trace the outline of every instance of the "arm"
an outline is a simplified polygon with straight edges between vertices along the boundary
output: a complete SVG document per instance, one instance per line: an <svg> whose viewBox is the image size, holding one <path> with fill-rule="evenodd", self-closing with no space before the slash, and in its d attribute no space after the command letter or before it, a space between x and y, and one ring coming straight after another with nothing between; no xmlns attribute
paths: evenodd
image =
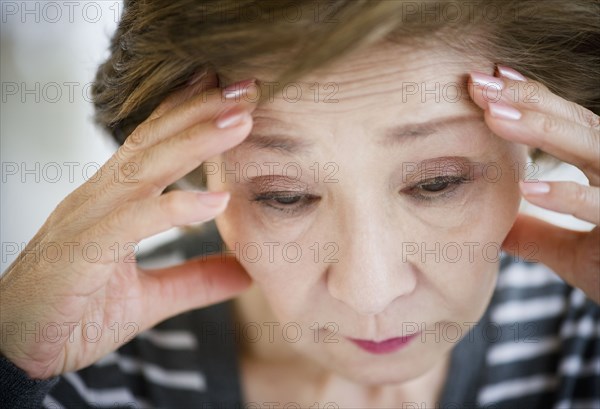
<svg viewBox="0 0 600 409"><path fill-rule="evenodd" d="M4 357L0 357L0 393L2 396L2 406L6 409L17 409L40 408L45 397L48 393L59 381L59 377L57 376L47 379L40 380L29 377L24 371L17 367L10 361Z"/></svg>

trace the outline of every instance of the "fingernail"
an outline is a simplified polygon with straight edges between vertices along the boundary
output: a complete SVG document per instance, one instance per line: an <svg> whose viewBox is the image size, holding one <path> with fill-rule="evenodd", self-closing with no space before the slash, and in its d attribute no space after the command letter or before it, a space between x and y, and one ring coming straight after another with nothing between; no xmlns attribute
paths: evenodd
<svg viewBox="0 0 600 409"><path fill-rule="evenodd" d="M234 83L228 86L222 90L222 95L224 99L237 99L241 96L247 94L250 87L255 84L256 80L253 78Z"/></svg>
<svg viewBox="0 0 600 409"><path fill-rule="evenodd" d="M504 82L500 78L488 75L483 73L477 72L471 72L469 74L471 78L473 84L483 88L489 88L491 87L500 90L504 88Z"/></svg>
<svg viewBox="0 0 600 409"><path fill-rule="evenodd" d="M492 102L490 101L488 105L490 113L493 117L501 119L516 120L521 119L521 112L515 108L503 103L499 102Z"/></svg>
<svg viewBox="0 0 600 409"><path fill-rule="evenodd" d="M543 182L530 182L520 181L520 187L523 193L527 195L538 195L547 194L550 190L550 184Z"/></svg>
<svg viewBox="0 0 600 409"><path fill-rule="evenodd" d="M250 114L247 110L242 107L238 106L234 106L234 107L220 114L217 118L215 122L216 127L221 129L226 128L230 128L240 124L244 122L250 118Z"/></svg>
<svg viewBox="0 0 600 409"><path fill-rule="evenodd" d="M509 67L500 65L497 65L497 69L499 73L503 76L512 80L521 81L527 81L527 79L521 74L515 70Z"/></svg>
<svg viewBox="0 0 600 409"><path fill-rule="evenodd" d="M228 203L230 196L230 192L198 192L197 196L200 202L204 205L210 207L221 207Z"/></svg>

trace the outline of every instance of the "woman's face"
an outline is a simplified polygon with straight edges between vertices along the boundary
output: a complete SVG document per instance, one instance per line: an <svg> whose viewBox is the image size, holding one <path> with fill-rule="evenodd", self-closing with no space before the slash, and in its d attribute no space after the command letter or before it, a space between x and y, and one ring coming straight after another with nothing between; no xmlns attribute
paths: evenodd
<svg viewBox="0 0 600 409"><path fill-rule="evenodd" d="M216 221L223 239L263 292L281 324L301 325L302 337L291 345L325 366L362 383L392 383L408 381L428 371L479 320L489 302L497 277L499 247L515 219L520 199L517 180L526 158L526 147L494 137L483 122L483 112L470 101L466 88L466 73L475 70L492 74L493 64L475 61L441 48L410 50L383 45L353 54L329 68L325 74L312 76L287 87L287 92L277 94L254 112L254 129L245 142L225 154L208 160L208 188L232 192L228 208ZM395 351L378 354L364 350L347 338L377 341L419 333L410 343ZM289 338L296 337L295 329L289 329ZM299 87L303 98L296 98Z"/></svg>

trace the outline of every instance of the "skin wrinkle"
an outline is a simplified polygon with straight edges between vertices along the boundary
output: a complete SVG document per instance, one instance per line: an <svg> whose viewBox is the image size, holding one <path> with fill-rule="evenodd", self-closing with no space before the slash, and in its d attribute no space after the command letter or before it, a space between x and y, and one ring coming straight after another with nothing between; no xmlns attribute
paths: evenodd
<svg viewBox="0 0 600 409"><path fill-rule="evenodd" d="M483 121L482 116L464 115L458 116L444 117L422 123L406 124L400 126L396 126L382 131L374 132L377 134L383 134L386 136L377 141L377 143L390 146L397 143L409 143L412 139L429 136L433 134L442 132L442 126L447 126L460 121L469 121L476 120ZM283 135L266 132L266 134L253 130L251 133L236 149L250 148L259 150L264 149L270 149L285 154L300 154L306 156L310 155L310 150L314 142L305 138L293 138ZM261 121L265 121L265 117L261 117Z"/></svg>
<svg viewBox="0 0 600 409"><path fill-rule="evenodd" d="M402 243L425 243L430 250L436 243L501 243L517 215L520 194L510 166L526 160L526 147L495 137L485 125L481 111L469 100L451 101L414 98L403 101L398 90L402 82L457 81L472 70L487 70L489 62L474 63L442 50L414 50L409 54L382 47L354 54L329 71L303 79L307 84L334 79L349 86L340 88L337 105L304 100L292 104L280 98L258 107L254 114L256 135L280 135L315 142L312 151L286 153L281 149L258 149L247 142L212 160L232 169L237 161L242 170L247 163L297 162L303 171L300 180L284 182L287 191L303 187L321 199L292 216L252 201L252 193L266 187L243 177L237 182L229 177L224 184L219 174L208 175L208 190L229 190L232 195L227 209L216 221L226 245L233 250L236 244L275 242L281 243L270 261L263 246L263 257L256 262L238 257L256 283L253 288L235 301L240 322L295 322L302 326L305 335L296 343L263 341L246 345L242 365L248 375L244 379L245 390L252 401L291 401L291 395L279 394L251 368L273 374L271 366L279 368L276 377L291 389L297 372L286 372L278 363L293 361L300 372L310 374L301 394L292 399L308 407L316 401L335 401L339 406L398 407L400 401L423 402L433 408L445 381L449 353L457 341L420 339L393 354L376 356L359 349L343 337L381 340L415 332L404 324L417 323L417 329L434 330L436 324L457 322L467 334L467 323L477 322L486 308L496 283L498 263L484 260L479 246L470 262L466 247L458 262L428 258L423 261L419 254L403 254ZM403 191L413 180L403 181L403 164L417 165L423 161L476 162L481 166L495 164L502 172L501 179L492 183L476 173L473 182L461 184L446 198L422 202ZM444 116L474 115L476 120L452 121L438 126L438 134L404 139L401 144L380 145L385 129L410 123L424 123ZM321 328L328 322L338 323L337 343L314 342L311 326L316 321ZM293 264L283 258L281 248L292 241L304 249L301 258ZM337 243L336 263L324 263L323 243ZM337 164L336 183L324 183L324 163ZM319 242L320 256L316 263L309 247ZM309 167L316 162L321 172L316 183ZM362 70L347 70L355 61ZM445 67L441 55L452 63ZM282 175L282 165L274 174Z"/></svg>

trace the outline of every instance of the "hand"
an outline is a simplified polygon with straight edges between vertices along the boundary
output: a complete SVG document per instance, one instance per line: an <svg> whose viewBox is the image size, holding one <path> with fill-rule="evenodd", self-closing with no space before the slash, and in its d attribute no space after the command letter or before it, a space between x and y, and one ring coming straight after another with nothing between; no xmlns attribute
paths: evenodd
<svg viewBox="0 0 600 409"><path fill-rule="evenodd" d="M579 288L595 302L600 303L600 173L600 118L589 110L554 94L538 82L527 79L513 69L499 66L497 76L493 77L478 73L472 73L469 82L469 93L476 104L485 110L485 120L489 128L497 135L508 140L538 148L564 161L576 166L587 176L590 186L585 186L572 182L520 182L521 191L526 199L533 204L550 210L572 215L597 226L590 232L578 232L562 228L525 215L519 215L503 244L504 249L510 253L526 254L518 245L535 242L540 248L533 256L551 268L569 284ZM499 102L494 92L494 88L502 88Z"/></svg>
<svg viewBox="0 0 600 409"><path fill-rule="evenodd" d="M164 188L198 167L202 161L237 145L251 132L252 120L250 113L257 104L221 99L221 92L207 91L209 82L203 80L186 87L166 99L145 122L139 125L118 150L96 174L63 200L0 280L0 321L2 329L0 353L32 377L41 379L86 367L131 339L135 334L181 312L215 303L234 296L249 286L251 279L236 259L216 257L192 260L178 266L152 271L138 268L131 250L142 239L177 226L210 220L224 210L229 196L226 192L206 192L174 191L160 195ZM237 123L231 113L237 113Z"/></svg>

